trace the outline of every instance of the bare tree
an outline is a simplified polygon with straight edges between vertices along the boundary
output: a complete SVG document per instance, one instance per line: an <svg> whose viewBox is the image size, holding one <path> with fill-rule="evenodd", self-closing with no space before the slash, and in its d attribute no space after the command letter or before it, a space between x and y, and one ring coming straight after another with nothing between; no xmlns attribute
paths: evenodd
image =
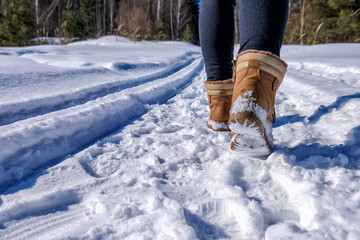
<svg viewBox="0 0 360 240"><path fill-rule="evenodd" d="M175 39L174 38L173 31L173 0L170 0L170 26L171 36L171 40Z"/></svg>
<svg viewBox="0 0 360 240"><path fill-rule="evenodd" d="M160 17L161 7L161 0L157 0L157 21L160 21Z"/></svg>
<svg viewBox="0 0 360 240"><path fill-rule="evenodd" d="M304 24L305 20L304 22L305 10L305 4L306 0L300 0L300 44L303 45L304 43L304 35L305 35L303 31L304 31Z"/></svg>
<svg viewBox="0 0 360 240"><path fill-rule="evenodd" d="M181 10L182 10L181 8L183 0L177 0L177 8L176 23L176 38L177 40L180 36L180 22Z"/></svg>
<svg viewBox="0 0 360 240"><path fill-rule="evenodd" d="M99 34L101 34L101 23L100 8L100 0L96 0L96 32L97 36Z"/></svg>
<svg viewBox="0 0 360 240"><path fill-rule="evenodd" d="M194 27L194 25L197 25L197 10L199 9L194 10L194 6L195 7L199 6L197 4L191 1L187 0L174 0L162 1L163 6L161 9L161 14L160 19L162 19L167 27L168 38L172 40L180 39L188 24L190 29L197 40L197 27Z"/></svg>
<svg viewBox="0 0 360 240"><path fill-rule="evenodd" d="M112 34L113 32L114 25L113 27L114 14L115 2L117 0L108 0L109 16L110 20L110 24L109 29L110 27L110 33Z"/></svg>
<svg viewBox="0 0 360 240"><path fill-rule="evenodd" d="M35 10L36 20L36 24L39 25L39 1L37 0L35 0ZM36 33L37 31L37 37L39 37L39 32L37 29Z"/></svg>
<svg viewBox="0 0 360 240"><path fill-rule="evenodd" d="M41 13L40 17L38 13L38 15L41 19L45 20L45 21L49 19L52 15L56 8L56 7L60 8L60 0L53 0L51 4L47 7L45 11L42 11L42 15ZM36 11L40 12L39 10ZM38 0L35 1L38 2Z"/></svg>
<svg viewBox="0 0 360 240"><path fill-rule="evenodd" d="M58 20L56 33L57 32L58 34L61 27L61 23L62 9L61 3L59 0L58 5Z"/></svg>
<svg viewBox="0 0 360 240"><path fill-rule="evenodd" d="M106 35L106 11L107 7L106 9L107 4L107 0L104 0L103 7L103 34Z"/></svg>
<svg viewBox="0 0 360 240"><path fill-rule="evenodd" d="M151 27L157 20L163 23L161 31L167 36L167 39L179 39L186 28L187 23L194 34L197 30L194 26L196 21L196 16L194 19L194 2L187 0L88 0L84 1L80 0L32 0L37 23L43 24L43 30L38 32L39 36L43 35L52 36L60 36L63 32L65 12L76 13L78 18L86 24L84 28L89 35L97 36L116 33L134 38L145 38L149 36ZM2 6L9 0L0 0L0 12L4 12Z"/></svg>

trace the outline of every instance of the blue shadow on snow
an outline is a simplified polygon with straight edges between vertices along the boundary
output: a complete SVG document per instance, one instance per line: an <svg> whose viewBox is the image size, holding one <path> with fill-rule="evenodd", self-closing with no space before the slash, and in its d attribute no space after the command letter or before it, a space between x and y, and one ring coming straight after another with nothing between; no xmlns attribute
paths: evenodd
<svg viewBox="0 0 360 240"><path fill-rule="evenodd" d="M334 167L343 167L349 169L360 169L360 125L351 130L348 134L348 138L346 142L342 144L334 146L323 146L318 143L310 144L311 145L304 144L300 144L292 148L282 147L277 150L282 150L288 155L292 155L296 156L296 160L292 165L303 167L309 169L313 169L317 168L324 169L328 169ZM348 163L344 164L341 159L335 160L335 158L340 154L344 155L349 159ZM303 161L312 156L316 156L315 158L308 161ZM323 158L316 157L318 156L325 157ZM325 159L330 158L332 159Z"/></svg>
<svg viewBox="0 0 360 240"><path fill-rule="evenodd" d="M273 124L273 128L276 128L289 123L302 122L308 119L310 124L314 124L323 116L329 113L334 109L338 109L343 106L349 101L356 98L360 98L360 93L355 93L355 94L338 97L336 101L330 105L328 106L321 105L311 116L307 118L306 116L301 116L297 114L286 116L284 116L276 118L276 122Z"/></svg>
<svg viewBox="0 0 360 240"><path fill-rule="evenodd" d="M293 114L295 115L284 116L276 118L276 122L273 124L273 128L276 128L289 123L292 123L304 121L306 118L305 116L301 116L297 114Z"/></svg>
<svg viewBox="0 0 360 240"><path fill-rule="evenodd" d="M333 109L337 109L341 107L350 100L356 98L360 98L360 93L355 93L355 94L338 97L336 101L332 104L326 107L322 105L318 108L318 109L313 115L308 118L310 122L310 123L314 124L315 123L324 115L331 112Z"/></svg>
<svg viewBox="0 0 360 240"><path fill-rule="evenodd" d="M184 208L184 213L187 224L193 228L195 232L197 238L201 240L215 240L220 239L229 238L221 228L212 224L207 222L200 217L192 213L188 210Z"/></svg>
<svg viewBox="0 0 360 240"><path fill-rule="evenodd" d="M341 167L344 164L340 161L325 160L324 158L314 158L316 162L305 162L304 160L312 156L320 156L330 158L336 158L340 153L346 155L350 161L343 167L351 169L360 169L360 126L357 126L350 131L347 136L348 138L346 143L335 146L323 146L318 143L309 144L303 143L291 148L281 147L277 150L284 150L287 154L296 156L296 161L292 164L310 169L318 168L327 169L337 166ZM323 116L332 112L333 109L338 109L344 106L350 99L360 98L360 93L356 93L354 94L338 97L335 102L328 106L321 105L310 117L300 116L298 114L280 117L276 119L276 123L272 124L274 128L276 128L289 123L304 122L308 118L308 123L303 124L314 124Z"/></svg>

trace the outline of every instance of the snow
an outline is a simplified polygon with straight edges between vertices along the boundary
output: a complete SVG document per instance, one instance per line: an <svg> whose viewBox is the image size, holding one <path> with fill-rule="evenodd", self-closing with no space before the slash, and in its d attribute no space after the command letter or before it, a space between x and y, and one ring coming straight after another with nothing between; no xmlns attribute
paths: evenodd
<svg viewBox="0 0 360 240"><path fill-rule="evenodd" d="M274 152L265 158L244 157L230 150L230 134L226 132L213 132L206 127L209 114L206 92L202 84L206 77L199 47L183 42L133 42L120 37L110 36L66 45L52 45L17 48L0 48L0 197L0 239L347 239L351 240L360 239L360 114L359 76L360 70L360 44L337 44L306 46L283 46L281 56L290 66L276 98L277 121L273 126Z"/></svg>
<svg viewBox="0 0 360 240"><path fill-rule="evenodd" d="M265 135L271 145L273 141L272 128L272 124L268 122L267 118L267 114L266 110L259 105L255 103L256 101L252 91L247 91L243 93L243 96L239 96L234 102L231 107L230 112L230 118L240 112L253 112L258 118L263 126L265 132L263 137L262 135L260 127L255 127L255 123L251 123L246 120L244 124L240 124L237 122L229 124L229 127L234 134L231 141L233 143L239 143L235 144L235 151L236 151L243 155L256 157L261 156L265 156L269 154L269 146L267 146L267 143L264 138ZM241 146L236 146L238 144Z"/></svg>
<svg viewBox="0 0 360 240"><path fill-rule="evenodd" d="M229 127L227 122L216 122L210 119L208 119L208 127L214 130L215 131L220 131L229 130Z"/></svg>

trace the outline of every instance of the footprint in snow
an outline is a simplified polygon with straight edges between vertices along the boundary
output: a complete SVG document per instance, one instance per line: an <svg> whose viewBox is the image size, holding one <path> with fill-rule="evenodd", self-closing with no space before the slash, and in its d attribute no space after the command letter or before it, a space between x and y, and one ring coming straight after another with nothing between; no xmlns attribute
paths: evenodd
<svg viewBox="0 0 360 240"><path fill-rule="evenodd" d="M183 127L178 125L166 125L168 126L163 126L159 127L156 129L155 130L156 133L173 133L178 131L182 129L183 129Z"/></svg>
<svg viewBox="0 0 360 240"><path fill-rule="evenodd" d="M86 172L88 174L93 177L98 178L99 178L107 177L113 174L119 169L121 164L121 160L116 155L115 157L116 152L114 153L108 152L98 156L94 159L89 157L86 158L81 160L80 163L83 168Z"/></svg>

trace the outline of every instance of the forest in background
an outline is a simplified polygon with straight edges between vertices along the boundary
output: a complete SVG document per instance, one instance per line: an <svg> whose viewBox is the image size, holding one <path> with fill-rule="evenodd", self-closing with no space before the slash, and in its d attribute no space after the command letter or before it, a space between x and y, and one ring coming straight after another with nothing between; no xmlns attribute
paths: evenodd
<svg viewBox="0 0 360 240"><path fill-rule="evenodd" d="M199 0L0 0L0 46L23 46L37 43L33 40L42 37L59 37L64 39L64 43L71 41L89 38L95 38L105 35L118 35L130 38L135 41L143 39L152 40L180 40L199 44L198 27L199 9ZM284 44L312 44L342 42L360 42L360 0L289 0L289 17L284 39ZM238 18L235 13L236 29L238 33Z"/></svg>

